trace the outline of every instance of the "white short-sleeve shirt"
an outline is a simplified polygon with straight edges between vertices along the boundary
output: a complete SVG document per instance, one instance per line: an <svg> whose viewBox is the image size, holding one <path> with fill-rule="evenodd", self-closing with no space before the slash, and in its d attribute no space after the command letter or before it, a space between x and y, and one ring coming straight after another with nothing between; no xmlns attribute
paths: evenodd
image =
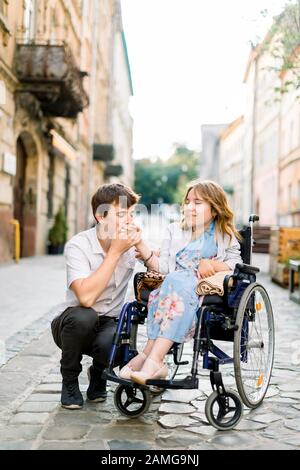
<svg viewBox="0 0 300 470"><path fill-rule="evenodd" d="M106 255L97 237L96 227L79 233L71 238L66 245L64 254L66 260L67 282L66 301L57 307L57 314L62 313L67 307L79 305L79 301L70 286L75 280L89 277L92 273L96 271L102 263ZM108 284L101 295L92 307L99 315L104 315L117 318L123 305L128 285L134 269L136 261L135 254L135 249L131 248L126 252L122 254Z"/></svg>

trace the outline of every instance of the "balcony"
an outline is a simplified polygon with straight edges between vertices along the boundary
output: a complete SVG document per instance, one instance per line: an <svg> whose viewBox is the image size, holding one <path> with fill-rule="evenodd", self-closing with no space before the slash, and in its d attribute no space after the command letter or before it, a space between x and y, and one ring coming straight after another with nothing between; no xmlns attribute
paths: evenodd
<svg viewBox="0 0 300 470"><path fill-rule="evenodd" d="M111 177L118 177L123 174L123 166L119 164L114 165L112 164L108 164L105 169L104 174L104 175L106 178Z"/></svg>
<svg viewBox="0 0 300 470"><path fill-rule="evenodd" d="M99 144L94 144L93 147L93 160L96 161L109 162L113 160L114 158L114 149L113 145Z"/></svg>
<svg viewBox="0 0 300 470"><path fill-rule="evenodd" d="M88 97L83 87L83 77L87 74L79 70L69 49L63 44L57 45L29 43L30 44L18 44L16 50L16 74L22 85L19 91L32 93L38 100L42 110L45 115L57 117L76 118L78 113L82 111L89 103Z"/></svg>

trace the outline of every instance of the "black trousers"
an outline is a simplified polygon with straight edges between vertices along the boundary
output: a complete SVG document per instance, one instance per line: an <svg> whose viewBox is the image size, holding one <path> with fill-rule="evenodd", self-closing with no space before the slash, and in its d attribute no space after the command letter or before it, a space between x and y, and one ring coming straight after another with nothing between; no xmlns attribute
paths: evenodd
<svg viewBox="0 0 300 470"><path fill-rule="evenodd" d="M81 360L83 354L90 355L93 359L93 366L100 371L107 367L113 340L117 325L113 318L106 316L99 316L94 309L77 306L79 307L69 307L61 314L53 319L51 326L53 338L57 346L62 350L61 363L61 373L64 380L75 380L82 370ZM118 358L116 358L115 365L119 364Z"/></svg>

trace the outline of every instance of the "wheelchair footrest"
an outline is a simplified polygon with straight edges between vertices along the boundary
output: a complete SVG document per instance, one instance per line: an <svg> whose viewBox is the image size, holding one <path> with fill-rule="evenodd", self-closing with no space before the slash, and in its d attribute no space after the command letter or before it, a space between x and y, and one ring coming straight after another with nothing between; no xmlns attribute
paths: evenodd
<svg viewBox="0 0 300 470"><path fill-rule="evenodd" d="M175 389L197 389L198 387L198 378L190 376L186 376L183 380L148 380L146 381L146 385L156 386L160 388Z"/></svg>
<svg viewBox="0 0 300 470"><path fill-rule="evenodd" d="M126 383L132 384L132 382L128 380L122 379L118 376L117 376L113 370L105 369L102 374L102 378L113 382L121 383L128 384Z"/></svg>
<svg viewBox="0 0 300 470"><path fill-rule="evenodd" d="M148 387L144 385L139 385L136 383L130 380L123 379L116 375L114 371L110 371L109 369L105 369L102 374L102 378L106 379L106 380L114 382L127 387L134 388L138 386L141 389L147 389Z"/></svg>

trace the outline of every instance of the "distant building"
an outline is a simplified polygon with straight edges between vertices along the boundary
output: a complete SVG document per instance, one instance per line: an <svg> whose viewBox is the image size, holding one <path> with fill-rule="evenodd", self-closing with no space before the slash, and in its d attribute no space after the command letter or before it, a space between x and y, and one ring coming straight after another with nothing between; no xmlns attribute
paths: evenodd
<svg viewBox="0 0 300 470"><path fill-rule="evenodd" d="M220 163L219 167L220 171L220 178L219 182L227 193L230 204L234 212L235 218L235 223L240 225L244 222L243 217L243 164L244 142L245 137L244 132L244 118L242 115L232 123L221 133L220 140Z"/></svg>
<svg viewBox="0 0 300 470"><path fill-rule="evenodd" d="M132 143L132 137L133 121L129 111L128 103L133 95L133 88L129 61L126 41L123 29L121 14L119 15L115 25L114 40L113 71L112 94L112 132L116 158L115 159L116 165L122 165L122 173L120 180L130 185L134 185L134 164L132 156L133 152Z"/></svg>
<svg viewBox="0 0 300 470"><path fill-rule="evenodd" d="M255 114L256 86L256 75L257 71L256 68L257 62L256 64L257 49L251 49L249 56L244 78L245 90L244 128L244 140L242 162L242 218L244 223L248 223L249 215L254 212L253 181L253 174L254 168L253 164L254 142Z"/></svg>
<svg viewBox="0 0 300 470"><path fill-rule="evenodd" d="M207 124L201 126L202 142L202 151L200 163L199 168L199 177L202 179L206 179L213 180L219 183L220 179L219 162L220 156L220 136L222 132L227 126L227 124Z"/></svg>
<svg viewBox="0 0 300 470"><path fill-rule="evenodd" d="M133 172L131 144L132 121L128 111L129 99L132 92L130 70L121 18L120 0L69 0L0 0L0 262L11 260L13 255L13 229L10 221L17 218L21 227L21 256L30 256L46 253L48 233L59 207L63 206L68 226L68 238L77 232L90 227L90 200L92 192L102 183L112 181L115 177L129 184L133 181Z"/></svg>
<svg viewBox="0 0 300 470"><path fill-rule="evenodd" d="M280 121L281 125L280 138L279 161L279 180L278 203L278 221L281 226L293 226L300 227L300 113L299 90L293 89L289 93L283 94L280 109ZM286 72L281 78L283 82L290 80L290 72Z"/></svg>
<svg viewBox="0 0 300 470"><path fill-rule="evenodd" d="M292 86L283 95L278 92L281 87L291 82L292 74L290 69L278 75L278 59L269 51L277 40L268 33L263 42L251 50L246 68L244 79L246 97L243 118L239 118L228 126L202 126L203 156L201 163L200 177L215 179L226 189L238 220L247 222L250 213L254 212L259 215L261 227L267 229L271 226L300 226L300 90ZM264 47L268 41L270 47ZM298 48L295 53L300 53Z"/></svg>
<svg viewBox="0 0 300 470"><path fill-rule="evenodd" d="M260 218L260 224L266 226L276 225L278 221L277 217L278 207L278 167L280 136L280 102L277 98L274 89L280 85L280 79L277 72L272 69L276 64L274 59L270 53L262 48L258 50L256 57L255 96L254 105L254 124L252 166L253 164L252 185L253 208Z"/></svg>

